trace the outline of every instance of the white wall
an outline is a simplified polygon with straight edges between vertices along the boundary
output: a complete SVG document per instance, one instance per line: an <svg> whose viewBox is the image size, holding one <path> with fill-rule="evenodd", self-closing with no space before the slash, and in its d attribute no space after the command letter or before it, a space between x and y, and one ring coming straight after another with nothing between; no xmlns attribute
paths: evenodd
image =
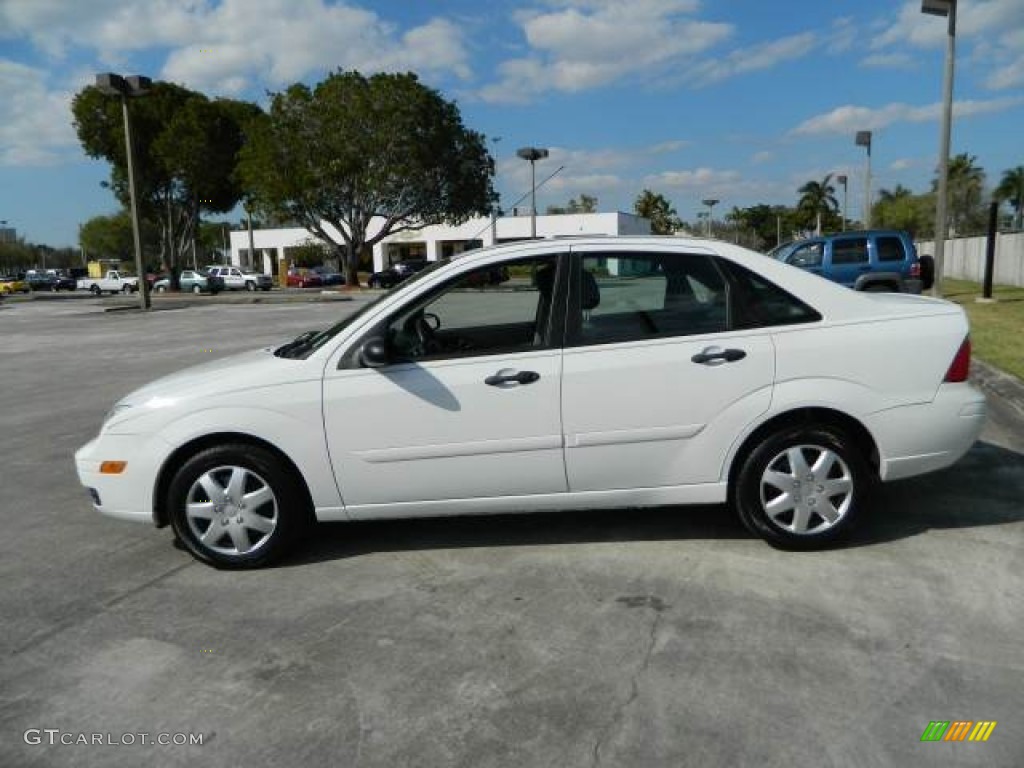
<svg viewBox="0 0 1024 768"><path fill-rule="evenodd" d="M957 238L946 241L944 247L944 276L982 282L984 278L985 254L987 237L981 236L968 238ZM1024 232L999 233L996 238L993 278L993 283L1024 287ZM919 255L934 255L934 241L924 241L916 243Z"/></svg>

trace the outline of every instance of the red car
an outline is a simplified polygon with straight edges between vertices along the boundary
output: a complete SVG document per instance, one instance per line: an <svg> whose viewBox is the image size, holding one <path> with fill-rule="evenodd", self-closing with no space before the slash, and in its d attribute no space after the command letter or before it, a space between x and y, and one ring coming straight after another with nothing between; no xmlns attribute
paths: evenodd
<svg viewBox="0 0 1024 768"><path fill-rule="evenodd" d="M297 269L289 269L287 276L287 287L294 287L305 288L312 287L319 287L323 285L322 278L318 274L310 270L303 268Z"/></svg>

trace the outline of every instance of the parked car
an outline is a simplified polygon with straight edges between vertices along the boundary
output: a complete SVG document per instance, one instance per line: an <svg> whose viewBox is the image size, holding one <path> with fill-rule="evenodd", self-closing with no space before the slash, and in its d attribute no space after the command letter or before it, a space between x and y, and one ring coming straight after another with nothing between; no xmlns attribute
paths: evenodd
<svg viewBox="0 0 1024 768"><path fill-rule="evenodd" d="M372 288L390 288L416 273L426 268L431 263L424 259L411 259L398 262L383 270L372 274L368 280L368 286Z"/></svg>
<svg viewBox="0 0 1024 768"><path fill-rule="evenodd" d="M770 257L817 274L856 290L918 293L931 288L935 268L930 256L918 258L915 245L907 232L896 230L871 230L865 231L845 232L800 240L785 244L768 253Z"/></svg>
<svg viewBox="0 0 1024 768"><path fill-rule="evenodd" d="M103 277L93 278L88 277L79 279L76 287L81 290L88 290L97 296L105 292L114 293L130 293L138 290L138 277L128 275L117 270L108 270Z"/></svg>
<svg viewBox="0 0 1024 768"><path fill-rule="evenodd" d="M947 468L971 447L985 423L985 397L967 383L970 355L967 317L957 304L930 297L857 293L732 244L687 238L589 237L565 241L532 241L493 247L429 268L327 329L304 333L291 342L222 359L154 382L116 402L95 438L76 453L78 475L100 513L168 525L196 558L223 567L253 567L273 561L314 521L729 502L750 530L780 548L824 547L847 534L868 505L872 485ZM474 274L501 269L532 276L514 289L466 287ZM879 354L879 337L900 338L900 355Z"/></svg>
<svg viewBox="0 0 1024 768"><path fill-rule="evenodd" d="M288 270L286 279L288 287L297 287L301 288L316 287L322 286L322 279L317 273L309 269L303 268L293 268Z"/></svg>
<svg viewBox="0 0 1024 768"><path fill-rule="evenodd" d="M222 265L211 265L205 268L208 275L219 277L223 280L225 290L242 290L253 291L257 290L268 291L273 287L273 280L270 276L242 269L238 267Z"/></svg>
<svg viewBox="0 0 1024 768"><path fill-rule="evenodd" d="M26 281L32 291L36 291L57 292L61 290L75 290L77 286L76 282L73 278L53 273L36 272L26 276Z"/></svg>
<svg viewBox="0 0 1024 768"><path fill-rule="evenodd" d="M0 276L0 294L29 293L31 288L27 281L11 276Z"/></svg>
<svg viewBox="0 0 1024 768"><path fill-rule="evenodd" d="M312 271L319 275L323 286L340 285L346 285L345 276L339 272L324 266L312 267Z"/></svg>
<svg viewBox="0 0 1024 768"><path fill-rule="evenodd" d="M180 290L183 292L216 294L223 289L223 280L218 276L209 275L203 270L183 270L179 277ZM171 281L170 276L164 276L154 283L153 290L159 293L163 293L169 291L171 287Z"/></svg>

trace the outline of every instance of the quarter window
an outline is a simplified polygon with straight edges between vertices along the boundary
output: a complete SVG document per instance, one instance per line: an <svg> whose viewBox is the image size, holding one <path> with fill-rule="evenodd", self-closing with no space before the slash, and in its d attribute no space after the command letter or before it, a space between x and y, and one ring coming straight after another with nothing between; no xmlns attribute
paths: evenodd
<svg viewBox="0 0 1024 768"><path fill-rule="evenodd" d="M905 260L905 255L903 243L899 238L891 236L882 236L875 239L878 255L879 262L901 262Z"/></svg>
<svg viewBox="0 0 1024 768"><path fill-rule="evenodd" d="M820 320L821 316L817 311L768 280L748 269L728 260L720 259L719 264L727 276L730 288L730 329L741 329L813 322Z"/></svg>

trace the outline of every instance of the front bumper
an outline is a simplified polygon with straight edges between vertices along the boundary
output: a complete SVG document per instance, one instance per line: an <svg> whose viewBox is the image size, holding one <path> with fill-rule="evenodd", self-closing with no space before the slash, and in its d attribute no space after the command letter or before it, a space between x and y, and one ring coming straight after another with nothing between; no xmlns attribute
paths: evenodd
<svg viewBox="0 0 1024 768"><path fill-rule="evenodd" d="M162 451L156 450L151 438L142 436L102 434L75 452L75 464L80 483L88 490L94 507L103 514L120 519L142 522L155 522L153 492L156 478L163 458ZM118 474L104 474L99 470L103 461L126 461L125 470Z"/></svg>

